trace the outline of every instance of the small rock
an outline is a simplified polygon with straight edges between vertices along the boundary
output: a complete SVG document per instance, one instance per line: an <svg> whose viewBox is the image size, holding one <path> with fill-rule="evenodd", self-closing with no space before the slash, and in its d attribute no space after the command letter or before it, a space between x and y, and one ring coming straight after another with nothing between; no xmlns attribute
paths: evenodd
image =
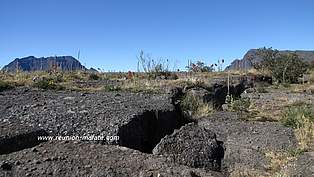
<svg viewBox="0 0 314 177"><path fill-rule="evenodd" d="M37 170L37 169L38 168L34 167L30 169L31 172Z"/></svg>
<svg viewBox="0 0 314 177"><path fill-rule="evenodd" d="M40 164L41 162L37 160L35 160L34 163L36 164Z"/></svg>
<svg viewBox="0 0 314 177"><path fill-rule="evenodd" d="M69 110L66 112L69 114L75 114L75 111Z"/></svg>
<svg viewBox="0 0 314 177"><path fill-rule="evenodd" d="M74 100L76 98L74 97L65 97L64 100Z"/></svg>
<svg viewBox="0 0 314 177"><path fill-rule="evenodd" d="M85 168L91 168L93 166L89 165L86 165Z"/></svg>
<svg viewBox="0 0 314 177"><path fill-rule="evenodd" d="M16 161L15 164L16 165L20 165L22 163L20 161Z"/></svg>
<svg viewBox="0 0 314 177"><path fill-rule="evenodd" d="M46 162L51 161L53 160L50 158L44 158L45 163Z"/></svg>
<svg viewBox="0 0 314 177"><path fill-rule="evenodd" d="M35 147L34 149L33 147L32 152L38 152L38 151Z"/></svg>
<svg viewBox="0 0 314 177"><path fill-rule="evenodd" d="M78 113L80 113L86 115L88 114L88 111L87 110L83 110Z"/></svg>

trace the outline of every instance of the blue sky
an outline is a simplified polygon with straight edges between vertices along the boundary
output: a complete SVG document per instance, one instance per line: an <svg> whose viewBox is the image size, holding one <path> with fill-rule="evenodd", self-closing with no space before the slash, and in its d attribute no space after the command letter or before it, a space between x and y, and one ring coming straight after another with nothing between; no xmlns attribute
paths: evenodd
<svg viewBox="0 0 314 177"><path fill-rule="evenodd" d="M280 49L293 49L314 50L314 0L178 0L0 0L0 66L7 64L15 58L19 58L27 56L38 56L71 55L76 57L79 49L81 52L80 61L89 67L102 68L107 71L112 70L119 71L136 70L138 55L141 49L157 58L169 58L171 67L183 69L189 59L194 60L202 59L208 64L213 63L222 58L228 63L237 58L242 58L246 51L251 48L257 48L265 46Z"/></svg>

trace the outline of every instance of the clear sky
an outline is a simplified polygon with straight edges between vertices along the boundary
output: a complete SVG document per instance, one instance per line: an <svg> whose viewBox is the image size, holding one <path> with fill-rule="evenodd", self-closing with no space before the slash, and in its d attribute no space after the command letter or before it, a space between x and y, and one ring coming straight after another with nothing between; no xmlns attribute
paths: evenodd
<svg viewBox="0 0 314 177"><path fill-rule="evenodd" d="M246 51L251 48L268 47L279 49L293 49L314 50L314 0L0 0L0 66L7 64L15 58L30 56L43 57L41 56L71 55L76 58L79 48L81 52L80 61L88 67L102 68L107 71L112 70L119 71L136 70L138 55L141 49L157 58L171 59L171 65L183 69L189 59L193 60L202 59L208 64L213 63L222 58L229 63L236 58L242 58Z"/></svg>

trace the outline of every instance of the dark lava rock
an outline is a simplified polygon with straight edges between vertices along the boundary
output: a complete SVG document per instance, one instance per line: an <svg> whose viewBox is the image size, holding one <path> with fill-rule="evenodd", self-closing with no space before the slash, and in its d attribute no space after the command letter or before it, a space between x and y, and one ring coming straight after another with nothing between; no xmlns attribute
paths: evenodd
<svg viewBox="0 0 314 177"><path fill-rule="evenodd" d="M186 122L180 115L179 111L176 110L168 94L118 93L121 95L117 97L115 92L101 93L92 93L83 95L79 92L29 90L25 92L25 88L19 88L12 90L3 92L4 94L0 96L0 121L12 122L17 121L27 125L45 130L49 135L76 136L102 136L107 138L100 142L104 144L117 144L139 150L145 152L150 152L157 143L167 134L171 134L173 130L180 127Z"/></svg>
<svg viewBox="0 0 314 177"><path fill-rule="evenodd" d="M221 160L224 155L224 151L222 146L222 142L216 141L216 135L211 131L198 126L192 123L191 123L174 132L174 133L163 138L157 146L153 149L153 154L160 155L170 158L172 162L189 166L195 168L203 168L211 170L220 170Z"/></svg>
<svg viewBox="0 0 314 177"><path fill-rule="evenodd" d="M225 156L223 162L223 167L231 171L236 168L242 168L242 167L265 170L268 162L267 158L265 157L265 153L271 151L275 152L278 151L287 151L296 148L297 143L292 129L285 127L279 123L273 122L246 122L238 120L236 116L231 113L222 112L209 118L200 120L198 125L214 132L217 134L217 140L224 142L225 149Z"/></svg>
<svg viewBox="0 0 314 177"><path fill-rule="evenodd" d="M198 176L203 177L223 177L219 172L207 171L207 172L201 169L194 169L189 167L167 162L166 158L161 157L150 154L145 154L138 151L122 147L111 145L107 145L93 144L81 142L74 142L72 141L67 143L61 142L46 142L36 149L40 152L47 151L47 153L38 153L34 154L30 149L25 149L21 151L0 156L0 161L11 161L9 162L19 161L21 165L13 166L14 170L8 171L0 169L0 176L10 176L14 177L27 176L77 176L84 176L97 177L95 176L124 177L144 177L148 176L159 177L163 176L166 177L181 177L179 176L192 177ZM59 157L54 160L45 161L46 158ZM34 160L42 162L33 164Z"/></svg>
<svg viewBox="0 0 314 177"><path fill-rule="evenodd" d="M287 176L302 177L307 177L314 176L314 153L313 151L311 152L306 152L298 157L296 161L294 161L289 164L284 168L283 173L287 175Z"/></svg>
<svg viewBox="0 0 314 177"><path fill-rule="evenodd" d="M10 121L0 120L0 155L20 150L25 148L29 148L37 145L43 141L38 140L37 136L47 136L48 134L45 130L22 124L16 121L8 122Z"/></svg>

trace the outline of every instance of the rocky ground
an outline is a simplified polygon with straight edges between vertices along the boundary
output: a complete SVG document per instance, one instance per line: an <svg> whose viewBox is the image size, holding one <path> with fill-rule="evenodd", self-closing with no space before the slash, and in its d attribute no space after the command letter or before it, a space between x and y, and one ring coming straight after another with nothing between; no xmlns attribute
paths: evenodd
<svg viewBox="0 0 314 177"><path fill-rule="evenodd" d="M174 176L180 177L181 176L191 177L200 176L209 176L216 177L223 176L218 172L207 171L200 169L195 169L180 165L168 162L166 158L143 153L138 151L119 146L111 146L78 142L65 142L49 142L43 143L33 148L27 149L17 152L0 156L2 163L0 174L0 176L101 176L110 177L137 176L141 177L160 176L165 176L169 177Z"/></svg>
<svg viewBox="0 0 314 177"><path fill-rule="evenodd" d="M154 177L169 176L205 177L210 176L216 177L225 176L272 176L276 175L299 176L314 176L314 169L313 152L305 152L288 161L280 171L274 169L274 158L272 154L295 151L298 145L293 129L284 126L278 122L269 122L245 121L239 117L237 113L223 111L219 111L210 116L201 118L193 121L184 117L173 96L177 94L151 94L120 92L101 92L89 93L70 91L37 90L33 88L21 87L0 93L0 176L102 176L109 177L132 176ZM38 140L37 136L77 136L100 135L120 138L113 140L74 141L68 140ZM264 104L259 99L255 98L256 103ZM311 100L311 96L304 98Z"/></svg>
<svg viewBox="0 0 314 177"><path fill-rule="evenodd" d="M294 104L303 103L310 104L314 104L314 94L305 91L299 92L291 92L290 90L286 89L268 89L270 88L263 90L266 92L259 92L255 89L249 89L248 93L244 93L240 96L250 98L251 102L255 109L258 109L261 114L259 114L259 116L276 120L280 119L284 107Z"/></svg>

